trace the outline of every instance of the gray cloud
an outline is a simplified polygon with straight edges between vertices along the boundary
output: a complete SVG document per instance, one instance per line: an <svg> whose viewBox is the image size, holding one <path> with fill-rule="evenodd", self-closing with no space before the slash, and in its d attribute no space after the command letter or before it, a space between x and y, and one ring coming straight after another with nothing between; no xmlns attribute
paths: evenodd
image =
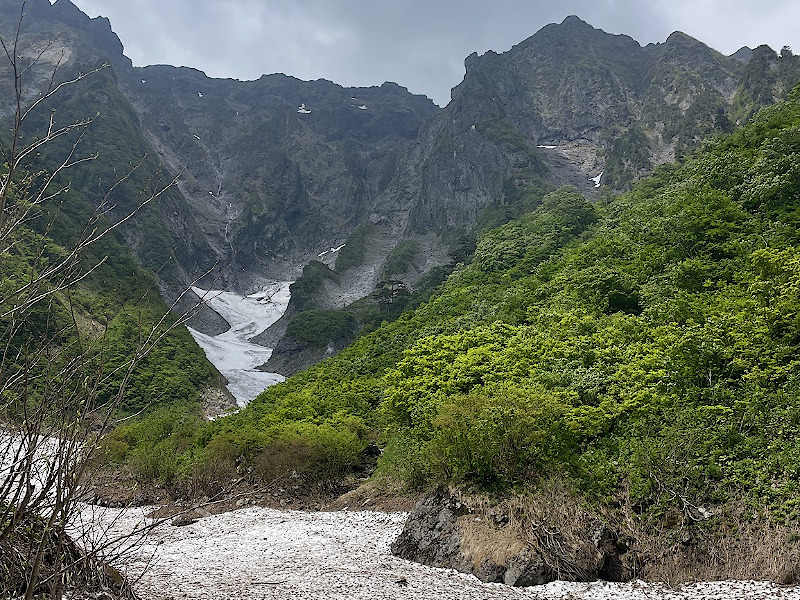
<svg viewBox="0 0 800 600"><path fill-rule="evenodd" d="M304 79L326 78L344 85L378 85L389 79L444 104L449 100L449 90L463 78L463 59L473 51L505 51L551 22L559 22L572 13L607 32L627 34L643 44L662 41L673 31L681 30L729 55L743 45L769 44L776 49L799 42L800 7L792 0L773 0L770 4L739 0L559 0L496 0L490 4L487 0L304 0L296 2L274 0L72 0L89 15L107 15L126 48L126 54L138 65L161 63L192 66L216 77L257 78L263 73L282 72Z"/></svg>

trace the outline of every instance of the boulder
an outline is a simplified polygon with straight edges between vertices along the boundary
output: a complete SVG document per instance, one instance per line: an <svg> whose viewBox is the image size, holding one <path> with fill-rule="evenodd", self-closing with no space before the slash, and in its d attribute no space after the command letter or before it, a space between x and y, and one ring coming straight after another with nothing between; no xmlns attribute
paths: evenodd
<svg viewBox="0 0 800 600"><path fill-rule="evenodd" d="M484 521L477 521L473 510L446 487L442 486L421 498L412 511L401 534L391 547L392 553L399 557L431 566L453 569L474 575L484 582L495 582L515 586L523 586L545 584L556 578L539 553L520 542L508 545L503 553L503 543L491 545L492 551L484 555L485 547L476 548L464 532L480 523L481 527L494 531L496 527Z"/></svg>
<svg viewBox="0 0 800 600"><path fill-rule="evenodd" d="M457 494L444 485L422 497L412 510L401 534L391 546L392 553L398 557L431 566L453 569L474 575L484 582L496 582L519 587L545 584L560 578L572 581L591 581L599 579L610 581L626 581L631 578L638 563L635 553L624 557L629 548L614 530L587 514L573 522L563 524L563 534L554 526L552 531L519 525L525 522L525 515L516 515L512 520L502 506L478 510L473 509Z"/></svg>
<svg viewBox="0 0 800 600"><path fill-rule="evenodd" d="M411 512L404 528L400 535L391 546L391 551L395 556L430 566L453 568L463 572L472 572L471 566L461 552L461 535L456 523L458 517L469 513L470 509L451 494L447 488L443 486L422 497Z"/></svg>

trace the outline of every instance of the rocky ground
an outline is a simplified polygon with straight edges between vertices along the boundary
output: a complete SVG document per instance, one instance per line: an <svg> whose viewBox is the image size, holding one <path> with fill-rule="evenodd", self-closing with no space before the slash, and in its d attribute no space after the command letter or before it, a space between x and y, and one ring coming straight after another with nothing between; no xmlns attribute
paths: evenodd
<svg viewBox="0 0 800 600"><path fill-rule="evenodd" d="M141 539L125 555L126 570L136 581L135 588L142 599L341 599L473 600L516 598L543 599L646 599L650 600L773 599L800 600L800 588L753 582L700 583L677 589L639 582L618 585L602 582L574 584L557 582L544 586L520 589L497 584L484 584L472 576L445 569L436 569L392 557L388 547L401 531L407 513L342 510L331 512L284 511L253 506L194 520L180 527L168 520ZM87 507L82 521L105 540L151 522L152 507L125 510Z"/></svg>

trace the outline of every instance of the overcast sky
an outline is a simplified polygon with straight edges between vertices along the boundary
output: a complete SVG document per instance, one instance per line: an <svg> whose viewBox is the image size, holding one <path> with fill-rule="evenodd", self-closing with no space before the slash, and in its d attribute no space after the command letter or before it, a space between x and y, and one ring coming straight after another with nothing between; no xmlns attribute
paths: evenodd
<svg viewBox="0 0 800 600"><path fill-rule="evenodd" d="M765 42L777 50L787 44L800 54L800 4L795 0L752 1L748 0L297 0L71 0L90 16L106 15L124 44L126 53L137 66L162 63L195 67L214 77L257 78L262 74L280 72L303 79L325 78L347 86L369 86L392 80L443 105L449 101L451 88L459 83L464 75L463 59L472 52L505 51L551 22L561 22L566 15L575 14L596 27L611 33L625 33L643 44L664 41L672 31L681 30L728 55L745 45L754 47Z"/></svg>

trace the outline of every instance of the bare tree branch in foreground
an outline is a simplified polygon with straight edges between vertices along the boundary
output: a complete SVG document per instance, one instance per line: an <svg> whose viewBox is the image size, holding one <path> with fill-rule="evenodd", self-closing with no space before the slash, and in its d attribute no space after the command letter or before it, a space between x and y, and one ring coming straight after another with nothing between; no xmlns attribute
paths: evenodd
<svg viewBox="0 0 800 600"><path fill-rule="evenodd" d="M116 572L102 561L124 545L117 539L98 545L74 527L89 464L100 448L104 434L114 428L116 416L135 368L182 319L165 314L156 324L139 324L137 346L127 360L111 368L104 352L104 334L88 339L79 326L72 293L76 285L98 268L105 259L86 264L86 251L175 184L175 178L156 189L133 210L108 223L110 193L143 164L135 165L111 187L70 248L57 248L45 233L34 234L30 226L44 207L67 192L69 186L61 184L70 168L96 159L96 154L83 155L81 145L94 116L61 125L53 108L44 128L28 142L25 122L59 92L106 68L107 64L58 82L60 62L52 69L47 88L34 100L26 103L25 82L43 58L43 49L24 59L22 25L26 2L22 2L19 20L11 39L0 38L0 54L12 74L15 104L10 142L4 145L0 181L0 597L50 597L60 600L66 591L79 585L107 585L121 597L134 597ZM35 170L35 161L41 150L56 140L68 141L66 154L49 170Z"/></svg>

